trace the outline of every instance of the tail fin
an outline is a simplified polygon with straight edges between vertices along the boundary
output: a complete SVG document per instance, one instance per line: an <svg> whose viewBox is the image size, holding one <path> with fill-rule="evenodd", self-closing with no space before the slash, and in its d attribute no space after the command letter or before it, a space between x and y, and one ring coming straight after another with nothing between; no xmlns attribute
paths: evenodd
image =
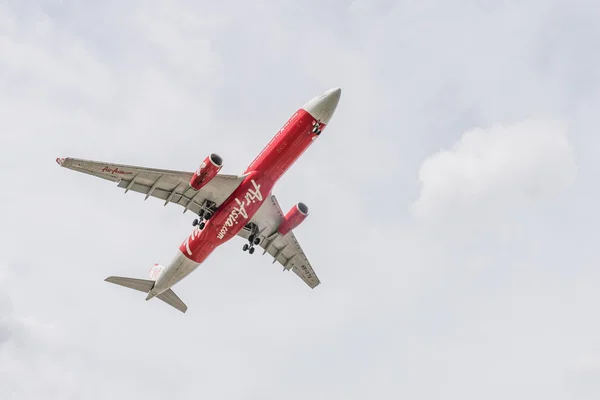
<svg viewBox="0 0 600 400"><path fill-rule="evenodd" d="M158 264L154 264L154 265L149 271L149 276L153 281L157 281L162 275L166 270L166 268L162 265Z"/></svg>
<svg viewBox="0 0 600 400"><path fill-rule="evenodd" d="M155 281L150 280L113 276L109 276L105 281L122 286L146 293L150 292L154 286ZM156 297L173 307L184 313L187 311L187 307L179 297L170 288Z"/></svg>

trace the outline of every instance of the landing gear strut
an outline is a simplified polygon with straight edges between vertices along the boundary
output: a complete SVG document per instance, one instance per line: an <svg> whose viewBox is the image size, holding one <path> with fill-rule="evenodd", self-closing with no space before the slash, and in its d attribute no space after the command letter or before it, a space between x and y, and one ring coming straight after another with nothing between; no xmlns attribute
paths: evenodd
<svg viewBox="0 0 600 400"><path fill-rule="evenodd" d="M249 243L243 245L243 251L247 251L250 253L248 254L253 254L255 249L253 245L258 245L260 242L260 238L256 236L257 234L258 227L256 225L252 224L251 229L251 233L248 239Z"/></svg>

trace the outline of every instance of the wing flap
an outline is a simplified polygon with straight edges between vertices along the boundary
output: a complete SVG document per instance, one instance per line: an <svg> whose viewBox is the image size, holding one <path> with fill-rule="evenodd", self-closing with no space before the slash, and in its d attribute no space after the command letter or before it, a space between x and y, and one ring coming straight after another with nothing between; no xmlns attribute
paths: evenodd
<svg viewBox="0 0 600 400"><path fill-rule="evenodd" d="M233 175L220 174L216 176L201 189L197 191L189 186L189 182L194 172L159 169L120 164L109 163L71 158L60 158L56 161L63 167L111 181L116 182L118 187L125 189L125 193L130 191L145 194L145 199L152 197L164 200L165 204L172 203L178 204L184 207L184 213L188 209L197 214L205 200L214 202L217 207L229 197L242 181L244 177Z"/></svg>
<svg viewBox="0 0 600 400"><path fill-rule="evenodd" d="M135 174L141 173L140 179L144 177L144 172L152 175L161 174L187 178L188 183L194 173L184 171L170 170L153 168L123 164L109 163L97 161L73 158L58 158L56 161L60 166L80 172L116 182L125 178L131 179Z"/></svg>

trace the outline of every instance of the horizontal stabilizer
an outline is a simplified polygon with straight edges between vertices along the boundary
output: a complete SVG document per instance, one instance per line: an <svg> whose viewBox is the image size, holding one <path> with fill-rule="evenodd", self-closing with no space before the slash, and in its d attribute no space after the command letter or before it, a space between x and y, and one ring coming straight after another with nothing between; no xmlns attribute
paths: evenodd
<svg viewBox="0 0 600 400"><path fill-rule="evenodd" d="M105 281L149 294L146 300L154 297L154 293L149 293L154 287L155 281L141 279L112 276L105 279ZM184 313L187 311L187 307L179 297L170 289L169 289L164 292L156 296L158 298L169 305Z"/></svg>
<svg viewBox="0 0 600 400"><path fill-rule="evenodd" d="M187 309L187 307L179 297L170 289L169 289L156 297L168 304L182 312L185 313Z"/></svg>
<svg viewBox="0 0 600 400"><path fill-rule="evenodd" d="M154 285L154 281L150 280L131 278L121 277L115 276L111 276L107 278L106 277L105 281L122 286L143 292L148 293L152 289Z"/></svg>

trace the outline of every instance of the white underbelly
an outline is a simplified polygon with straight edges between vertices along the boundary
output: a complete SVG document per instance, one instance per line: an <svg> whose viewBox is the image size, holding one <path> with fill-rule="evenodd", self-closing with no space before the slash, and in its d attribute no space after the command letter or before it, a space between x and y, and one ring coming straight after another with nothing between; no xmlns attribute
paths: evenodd
<svg viewBox="0 0 600 400"><path fill-rule="evenodd" d="M167 268L164 274L157 283L155 287L161 292L169 289L196 269L200 264L188 258L182 253L179 251L175 258Z"/></svg>

